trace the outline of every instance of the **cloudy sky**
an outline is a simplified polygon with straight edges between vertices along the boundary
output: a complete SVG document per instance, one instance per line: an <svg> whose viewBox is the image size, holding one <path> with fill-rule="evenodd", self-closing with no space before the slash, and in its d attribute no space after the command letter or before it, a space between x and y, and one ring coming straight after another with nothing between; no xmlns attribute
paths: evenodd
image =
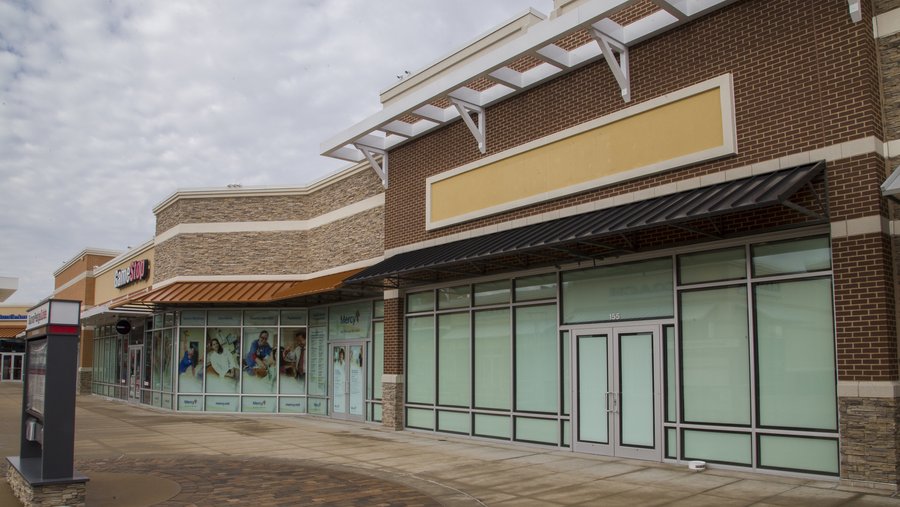
<svg viewBox="0 0 900 507"><path fill-rule="evenodd" d="M344 162L318 156L319 143L380 109L377 93L394 83L403 70L416 71L531 6L548 14L553 0L224 0L173 0L150 2L107 0L0 0L0 276L19 277L19 290L7 303L34 303L52 293L52 273L85 247L122 250L151 240L155 221L151 209L178 188L307 184L346 166Z"/></svg>

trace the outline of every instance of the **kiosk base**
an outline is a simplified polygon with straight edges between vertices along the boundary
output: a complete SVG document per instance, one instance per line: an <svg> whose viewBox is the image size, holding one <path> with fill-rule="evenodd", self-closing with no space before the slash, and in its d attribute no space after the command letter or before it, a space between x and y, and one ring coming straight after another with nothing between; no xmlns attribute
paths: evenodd
<svg viewBox="0 0 900 507"><path fill-rule="evenodd" d="M30 458L22 459L18 456L6 457L8 464L6 478L14 494L25 507L52 507L61 506L84 507L86 499L86 485L88 478L74 471L72 477L52 479L41 479L41 458Z"/></svg>

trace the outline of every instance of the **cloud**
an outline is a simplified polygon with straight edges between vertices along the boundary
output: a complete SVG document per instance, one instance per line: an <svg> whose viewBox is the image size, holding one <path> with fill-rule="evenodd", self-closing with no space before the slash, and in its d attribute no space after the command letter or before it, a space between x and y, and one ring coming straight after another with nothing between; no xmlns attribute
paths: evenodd
<svg viewBox="0 0 900 507"><path fill-rule="evenodd" d="M317 155L320 142L380 109L377 95L405 70L416 71L533 4L544 13L552 7L550 0L445 1L435 0L326 0L248 2L240 0L202 0L158 2L45 0L0 2L0 201L5 209L0 214L0 275L20 277L19 292L10 301L34 302L52 293L52 271L87 246L120 250L151 240L155 224L151 208L179 188L243 185L305 185L347 164Z"/></svg>

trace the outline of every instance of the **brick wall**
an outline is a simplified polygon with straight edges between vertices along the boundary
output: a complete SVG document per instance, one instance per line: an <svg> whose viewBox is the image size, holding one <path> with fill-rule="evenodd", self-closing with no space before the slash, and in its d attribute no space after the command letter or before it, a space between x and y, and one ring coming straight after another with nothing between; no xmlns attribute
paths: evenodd
<svg viewBox="0 0 900 507"><path fill-rule="evenodd" d="M386 194L385 247L391 248L608 197L869 136L882 137L878 66L870 22L852 23L844 0L774 0L765 2L743 1L630 49L632 102L626 105L605 62L597 62L490 107L486 114L488 153L482 156L463 122L454 123L391 151L391 180ZM425 232L425 178L716 76L726 73L733 74L739 155L702 164L433 231ZM863 2L865 19L871 15L871 4Z"/></svg>
<svg viewBox="0 0 900 507"><path fill-rule="evenodd" d="M405 298L385 299L384 336L384 374L404 374L404 369L403 342L404 344L403 316L405 308Z"/></svg>
<svg viewBox="0 0 900 507"><path fill-rule="evenodd" d="M875 14L882 14L891 10L895 9L900 8L900 0L874 0L875 6Z"/></svg>

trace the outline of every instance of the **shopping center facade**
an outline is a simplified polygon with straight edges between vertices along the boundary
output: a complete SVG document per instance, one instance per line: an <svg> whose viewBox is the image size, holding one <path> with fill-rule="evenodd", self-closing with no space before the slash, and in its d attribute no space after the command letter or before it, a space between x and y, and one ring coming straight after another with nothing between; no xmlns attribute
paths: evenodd
<svg viewBox="0 0 900 507"><path fill-rule="evenodd" d="M307 187L178 190L155 208L155 238L95 268L96 302L83 312L93 358L92 393L180 411L299 413L367 421L400 430L432 432L680 464L692 460L762 472L841 479L848 483L896 489L900 479L900 397L895 292L894 190L889 179L900 136L894 69L900 59L900 6L892 1L664 1L558 0L550 17L530 10L381 93L383 110L322 143L322 155L349 160L352 167Z"/></svg>

